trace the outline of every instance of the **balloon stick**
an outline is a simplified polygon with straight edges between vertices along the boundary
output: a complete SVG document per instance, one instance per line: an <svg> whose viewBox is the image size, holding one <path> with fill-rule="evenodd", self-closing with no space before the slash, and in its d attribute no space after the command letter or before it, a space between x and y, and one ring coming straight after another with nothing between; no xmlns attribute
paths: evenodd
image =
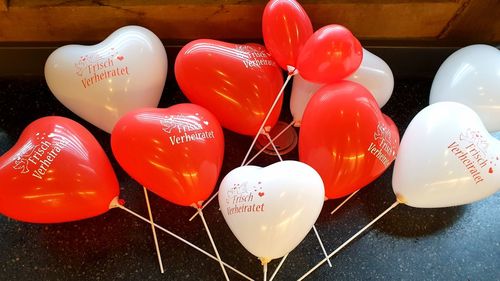
<svg viewBox="0 0 500 281"><path fill-rule="evenodd" d="M216 246L214 241L207 224L203 214L202 209L197 207L198 212L206 230L207 234L209 238L213 248L216 254L217 259L219 262L224 275L226 280L229 281L229 278L226 271L222 261L219 254Z"/></svg>
<svg viewBox="0 0 500 281"><path fill-rule="evenodd" d="M275 152L281 163L283 160L279 152L269 134L270 133L265 132L264 134L267 138L268 139L270 144L272 145L273 149Z"/></svg>
<svg viewBox="0 0 500 281"><path fill-rule="evenodd" d="M297 280L298 281L302 280L312 273L315 270L325 262L327 261L327 259L332 257L346 246L360 235L386 214L394 208L401 202L397 201L396 201L388 208L364 227L355 234L335 250L330 254L329 253L328 257L319 262L317 265L312 268Z"/></svg>
<svg viewBox="0 0 500 281"><path fill-rule="evenodd" d="M287 130L296 123L293 120L292 122L288 124L285 128L274 137L271 142L268 143L257 152L248 162L243 165L248 165L252 162L266 149L275 141Z"/></svg>
<svg viewBox="0 0 500 281"><path fill-rule="evenodd" d="M267 281L267 263L264 263L263 266L263 280L266 281Z"/></svg>
<svg viewBox="0 0 500 281"><path fill-rule="evenodd" d="M272 281L277 274L279 270L283 264L286 259L288 255L287 253L281 260L274 272L269 280L270 281Z"/></svg>
<svg viewBox="0 0 500 281"><path fill-rule="evenodd" d="M349 200L359 191L359 189L354 192L348 197L338 206L330 213L333 214L338 210Z"/></svg>
<svg viewBox="0 0 500 281"><path fill-rule="evenodd" d="M243 166L246 161L248 158L250 153L256 142L258 138L259 134L263 133L265 125L283 93L286 86L290 80L292 76L293 76L298 72L294 71L293 71L288 74L288 75L283 85L275 99L272 105L262 123L259 130L257 132L242 162L241 166Z"/></svg>
<svg viewBox="0 0 500 281"><path fill-rule="evenodd" d="M272 141L268 143L263 147L244 165L248 165L257 158L258 154L259 155L273 143L288 129L292 126L294 125L294 121L293 121L290 123L280 132L273 138L272 137ZM217 197L218 193L217 191L212 197L208 199L204 205L203 204L202 209L204 209L211 201ZM197 212L188 220L191 221L198 215L198 212Z"/></svg>
<svg viewBox="0 0 500 281"><path fill-rule="evenodd" d="M144 193L148 211L150 223L151 223L152 232L154 240L156 250L159 264L161 273L163 274L164 272L163 264L162 262L160 250L156 233L156 228L154 227L154 223L151 209L148 195L147 190L143 185L143 187Z"/></svg>
<svg viewBox="0 0 500 281"><path fill-rule="evenodd" d="M202 253L214 260L219 261L216 257L199 247L185 239L174 233L159 225L155 223L153 223L154 226L160 230L175 238L189 246ZM128 213L148 223L148 225L152 223L147 219L135 212L116 202L117 203L112 203L110 207L116 207L127 212ZM222 262L225 266L249 281L254 281L254 280L233 267L222 261Z"/></svg>
<svg viewBox="0 0 500 281"><path fill-rule="evenodd" d="M330 268L331 266L332 268L332 265L329 258L328 259L328 255L324 246L317 230L315 226L316 225L313 225L313 229L318 240L321 248L326 258Z"/></svg>

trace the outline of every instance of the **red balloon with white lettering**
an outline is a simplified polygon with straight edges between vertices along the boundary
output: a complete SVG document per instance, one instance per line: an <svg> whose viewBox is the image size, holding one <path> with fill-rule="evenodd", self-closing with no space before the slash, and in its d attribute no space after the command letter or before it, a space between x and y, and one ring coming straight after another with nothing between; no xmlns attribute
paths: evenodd
<svg viewBox="0 0 500 281"><path fill-rule="evenodd" d="M283 84L283 72L273 59L264 46L255 43L245 44L238 44L206 39L199 39L186 44L176 57L175 68L175 74L178 85L186 97L193 103L204 107L215 115L223 127L240 134L253 136L259 133L260 127L264 120L267 113L276 99ZM281 96L266 122L266 126L273 127L279 118L282 102Z"/></svg>
<svg viewBox="0 0 500 281"><path fill-rule="evenodd" d="M222 164L224 153L224 139L222 129L216 118L207 110L197 105L191 104L178 104L167 108L161 109L155 108L141 109L129 113L119 120L111 135L111 142L113 153L124 170L142 185L165 199L177 204L185 206L199 206L212 193L218 178Z"/></svg>
<svg viewBox="0 0 500 281"><path fill-rule="evenodd" d="M322 87L312 98L307 105L302 121L299 140L299 159L314 168L322 177L325 187L325 196L331 199L343 197L367 185L385 171L395 158L399 144L399 136L398 129L390 118L382 114L374 97L362 85L349 81L344 81Z"/></svg>
<svg viewBox="0 0 500 281"><path fill-rule="evenodd" d="M83 126L67 118L52 116L39 119L30 124L23 132L15 145L0 158L0 213L17 220L36 223L55 223L71 221L97 216L109 210L111 202L116 200L119 194L118 182L108 158L97 141Z"/></svg>

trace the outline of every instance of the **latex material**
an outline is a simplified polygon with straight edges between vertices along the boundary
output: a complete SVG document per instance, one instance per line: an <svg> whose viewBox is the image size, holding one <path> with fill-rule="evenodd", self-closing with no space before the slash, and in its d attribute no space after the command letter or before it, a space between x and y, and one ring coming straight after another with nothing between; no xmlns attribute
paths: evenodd
<svg viewBox="0 0 500 281"><path fill-rule="evenodd" d="M107 157L97 141L83 126L67 118L51 116L38 119L27 126L19 138L16 144L0 158L0 213L17 220L34 223L57 223L78 220L93 217L106 212L109 208L111 201L119 195L118 181Z"/></svg>
<svg viewBox="0 0 500 281"><path fill-rule="evenodd" d="M118 119L126 113L132 110L143 107L156 107L162 94L167 74L167 56L162 43L156 35L144 28L137 26L126 26L117 30L99 44L91 46L75 45L69 45L58 48L48 58L45 65L45 79L54 96L65 106L84 119L105 131L110 133Z"/></svg>
<svg viewBox="0 0 500 281"><path fill-rule="evenodd" d="M443 62L435 76L432 84L430 96L430 104L442 101L452 101L462 103L472 108L479 115L488 131L492 132L500 130L500 51L492 46L484 45L471 45L455 52Z"/></svg>
<svg viewBox="0 0 500 281"><path fill-rule="evenodd" d="M242 245L251 253L262 260L267 261L284 256L296 247L310 231L318 217L322 208L324 200L324 190L321 178L315 170L305 164L295 161L282 161L263 168L255 166L242 166L231 171L222 181L219 191L219 204L223 215L230 228Z"/></svg>
<svg viewBox="0 0 500 281"><path fill-rule="evenodd" d="M111 142L113 153L120 164L128 174L148 189L165 199L180 205L188 206L201 204L212 192L217 181L222 164L224 152L224 137L219 123L213 115L202 107L192 104L178 104L165 109L140 109L126 114L117 124L111 135Z"/></svg>
<svg viewBox="0 0 500 281"><path fill-rule="evenodd" d="M330 199L343 197L369 184L387 169L396 156L399 143L399 136L397 128L390 118L382 114L373 96L362 86L354 82L344 81L338 83L325 86L314 95L307 106L302 123L299 138L299 160L314 168L321 176L325 186L325 195Z"/></svg>
<svg viewBox="0 0 500 281"><path fill-rule="evenodd" d="M392 94L394 85L394 78L390 67L380 58L363 48L363 58L360 66L353 74L345 79L362 84L374 96L380 108L384 106L390 98ZM290 110L296 123L295 126L300 126L303 114L308 102L313 94L326 84L309 82L303 78L299 74L294 77L290 101Z"/></svg>
<svg viewBox="0 0 500 281"><path fill-rule="evenodd" d="M395 163L392 182L394 191L399 200L410 206L424 208L446 207L467 204L487 197L500 189L500 142L488 133L477 114L465 105L453 102L438 102L427 107L416 115L406 130L403 136L398 156Z"/></svg>
<svg viewBox="0 0 500 281"><path fill-rule="evenodd" d="M307 14L300 4L293 0L271 0L265 7L262 19L262 29L264 42L266 47L272 56L283 69L288 70L287 66L296 66L297 59L305 43L313 33L313 28L310 20Z"/></svg>
<svg viewBox="0 0 500 281"><path fill-rule="evenodd" d="M262 45L254 44L241 45L206 39L201 39L190 42L182 48L177 57L175 65L175 75L180 88L189 100L194 103L203 106L215 115L223 127L240 134L247 135L256 135L266 115L279 92L283 82L282 71ZM282 98L280 98L266 125L272 127L277 121L281 110Z"/></svg>
<svg viewBox="0 0 500 281"><path fill-rule="evenodd" d="M361 44L348 29L340 25L332 24L321 28L314 33L307 41L298 57L297 68L302 77L309 81L320 83L329 83L338 81L350 75L356 71L361 64L363 52Z"/></svg>

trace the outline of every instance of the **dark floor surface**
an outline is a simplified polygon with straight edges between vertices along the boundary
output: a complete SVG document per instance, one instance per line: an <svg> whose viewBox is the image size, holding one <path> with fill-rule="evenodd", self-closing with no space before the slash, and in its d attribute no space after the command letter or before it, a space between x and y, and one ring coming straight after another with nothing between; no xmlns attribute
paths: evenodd
<svg viewBox="0 0 500 281"><path fill-rule="evenodd" d="M21 223L0 215L0 280L224 280L218 263L162 232L159 237L166 273L160 275L149 225L118 209L113 209L101 216L86 220L61 224L45 225ZM437 209L418 209L400 205L349 246L332 259L333 269L324 264L307 280L500 280L500 221L499 216L500 192L484 200L467 206ZM0 78L0 152L5 152L17 139L24 127L37 118L50 115L62 115L78 121L90 130L102 145L112 161L121 185L121 197L127 201L126 206L144 215L146 211L142 188L120 169L111 155L109 135L77 117L58 102L49 91L43 77ZM395 201L391 188L392 167L377 180L362 190L334 216L328 214L341 200L328 200L316 224L328 251L332 251L368 222ZM262 278L260 262L240 245L227 226L215 203L206 208L206 217L223 260L257 280ZM389 103L383 108L383 112L393 118L402 133L415 114L427 105L431 79L401 79L396 81L395 91ZM194 212L192 208L176 206L152 194L151 201L156 222L210 252L211 247L200 220L187 221ZM295 280L323 258L316 238L311 232L290 255L275 280ZM221 176L238 167L252 139L225 130L226 144L225 158ZM186 100L170 77L159 107L166 107ZM276 157L262 156L254 164L265 165L276 161ZM297 159L297 149L286 155L285 159ZM285 105L281 120L289 120L290 116ZM273 261L268 269L271 274L279 261ZM239 276L229 272L231 280L242 280Z"/></svg>

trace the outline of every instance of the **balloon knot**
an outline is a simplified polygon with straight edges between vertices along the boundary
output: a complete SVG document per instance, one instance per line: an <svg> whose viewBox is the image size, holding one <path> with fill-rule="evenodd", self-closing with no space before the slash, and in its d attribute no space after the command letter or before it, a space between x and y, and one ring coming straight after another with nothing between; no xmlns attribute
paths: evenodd
<svg viewBox="0 0 500 281"><path fill-rule="evenodd" d="M287 67L288 75L291 76L298 74L298 71L296 67L289 65L287 65Z"/></svg>
<svg viewBox="0 0 500 281"><path fill-rule="evenodd" d="M261 265L263 265L267 264L272 260L268 258L259 258L260 262L261 260Z"/></svg>
<svg viewBox="0 0 500 281"><path fill-rule="evenodd" d="M118 202L118 204L123 206L126 202L124 199L119 199Z"/></svg>

